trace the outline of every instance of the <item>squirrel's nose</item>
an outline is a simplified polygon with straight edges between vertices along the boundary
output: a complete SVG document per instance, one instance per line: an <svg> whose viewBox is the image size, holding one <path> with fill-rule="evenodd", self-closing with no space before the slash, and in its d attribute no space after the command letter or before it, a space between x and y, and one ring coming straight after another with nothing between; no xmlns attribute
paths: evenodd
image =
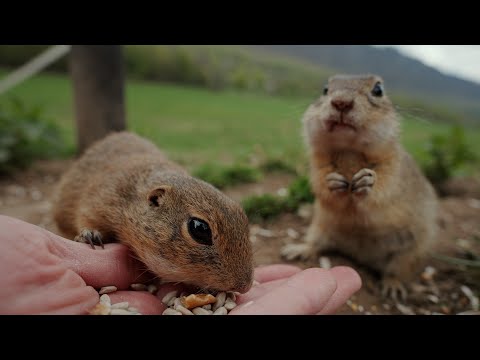
<svg viewBox="0 0 480 360"><path fill-rule="evenodd" d="M251 288L253 284L253 278L252 278L247 281L238 282L235 287L234 287L229 291L234 291L243 294L249 291Z"/></svg>
<svg viewBox="0 0 480 360"><path fill-rule="evenodd" d="M353 99L336 98L331 100L331 105L339 111L342 112L346 112L352 109L353 107Z"/></svg>

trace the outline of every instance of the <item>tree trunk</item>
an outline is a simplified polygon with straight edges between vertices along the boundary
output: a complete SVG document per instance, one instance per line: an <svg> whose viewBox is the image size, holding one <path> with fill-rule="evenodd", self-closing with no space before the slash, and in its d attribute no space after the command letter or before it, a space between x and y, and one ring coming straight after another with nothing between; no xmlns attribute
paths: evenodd
<svg viewBox="0 0 480 360"><path fill-rule="evenodd" d="M104 137L109 133L115 131L121 131L126 129L124 97L124 66L122 49L120 45L72 45L70 57L70 70L73 82L74 98L77 133L77 150L80 155L93 142Z"/></svg>

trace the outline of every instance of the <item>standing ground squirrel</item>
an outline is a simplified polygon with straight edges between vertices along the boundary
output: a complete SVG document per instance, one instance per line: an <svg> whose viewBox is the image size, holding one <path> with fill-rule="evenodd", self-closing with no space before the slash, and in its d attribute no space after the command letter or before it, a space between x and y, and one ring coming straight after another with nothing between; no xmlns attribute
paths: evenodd
<svg viewBox="0 0 480 360"><path fill-rule="evenodd" d="M374 75L357 76L351 75L338 75L330 78L322 96L308 108L303 118L303 128L309 152L311 170L310 177L315 197L313 218L303 244L287 244L282 250L282 255L290 260L298 257L309 258L321 251L336 250L382 273L382 294L396 298L398 294L405 298L407 294L405 285L415 274L421 260L425 258L434 241L436 232L437 197L433 188L410 155L404 150L399 139L399 120L392 104L384 91L382 78Z"/></svg>
<svg viewBox="0 0 480 360"><path fill-rule="evenodd" d="M53 215L58 228L65 236L80 242L95 243L120 242L130 247L136 257L142 261L152 273L165 281L181 282L202 288L220 291L237 291L243 293L249 290L253 281L253 258L247 218L241 206L209 184L191 176L180 166L169 161L152 142L127 132L112 134L92 145L72 166L62 177L54 204Z"/></svg>

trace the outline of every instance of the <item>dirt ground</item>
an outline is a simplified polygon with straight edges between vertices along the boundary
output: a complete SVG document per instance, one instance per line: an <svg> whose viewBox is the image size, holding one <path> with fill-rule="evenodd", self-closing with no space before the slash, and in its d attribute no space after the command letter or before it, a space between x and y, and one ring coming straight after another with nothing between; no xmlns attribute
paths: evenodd
<svg viewBox="0 0 480 360"><path fill-rule="evenodd" d="M472 310L478 310L478 295L480 288L480 270L476 273L462 265L458 265L435 258L435 254L449 255L464 259L471 259L480 253L480 181L472 179L456 179L443 189L451 195L441 199L441 220L442 230L438 239L438 248L425 265L424 271L418 275L418 280L410 284L409 296L405 302L383 299L380 294L378 277L368 269L338 254L323 254L319 259L306 262L295 261L289 262L301 267L346 265L354 267L362 277L363 287L339 310L337 314L419 314L423 315L436 314L456 314ZM25 171L21 171L8 178L0 179L0 214L12 216L43 227L54 232L58 232L50 217L50 201L54 187L62 173L70 164L72 160L39 161ZM254 247L256 265L287 262L278 255L282 246L290 242L299 242L306 232L311 214L311 206L305 205L295 214L285 214L274 220L251 225L251 237ZM225 190L226 194L239 201L245 196L267 192L274 193L286 188L294 177L284 174L270 174L259 183L242 185Z"/></svg>

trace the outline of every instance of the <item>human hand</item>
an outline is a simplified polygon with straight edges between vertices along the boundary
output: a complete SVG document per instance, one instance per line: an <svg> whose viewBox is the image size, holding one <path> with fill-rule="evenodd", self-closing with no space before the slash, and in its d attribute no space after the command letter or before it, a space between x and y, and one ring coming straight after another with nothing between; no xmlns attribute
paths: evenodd
<svg viewBox="0 0 480 360"><path fill-rule="evenodd" d="M99 302L99 294L95 289L114 284L118 289L128 289L130 284L148 279L141 271L141 264L131 257L127 247L119 244L107 244L104 251L98 247L96 251L88 245L65 239L37 226L9 217L0 215L0 314L85 314ZM159 299L147 292L119 291L111 295L112 303L126 301L147 313L157 313L162 311Z"/></svg>
<svg viewBox="0 0 480 360"><path fill-rule="evenodd" d="M3 269L0 273L0 314L87 314L89 310L99 302L99 295L95 289L105 286L114 285L121 290L109 295L113 303L127 301L143 314L161 314L166 307L160 302L163 296L175 287L170 284L163 285L156 296L142 291L125 291L131 283L146 281L148 277L142 269L143 265L133 259L125 246L118 244L107 244L104 250L93 250L88 245L78 243L65 239L43 229L19 220L0 215L0 265ZM333 313L354 293L361 287L361 280L354 270L344 267L338 267L330 270L318 269L309 269L305 270L289 265L271 265L255 269L255 278L259 283L248 292L237 297L238 307L231 311L231 315L250 314L328 314Z"/></svg>

